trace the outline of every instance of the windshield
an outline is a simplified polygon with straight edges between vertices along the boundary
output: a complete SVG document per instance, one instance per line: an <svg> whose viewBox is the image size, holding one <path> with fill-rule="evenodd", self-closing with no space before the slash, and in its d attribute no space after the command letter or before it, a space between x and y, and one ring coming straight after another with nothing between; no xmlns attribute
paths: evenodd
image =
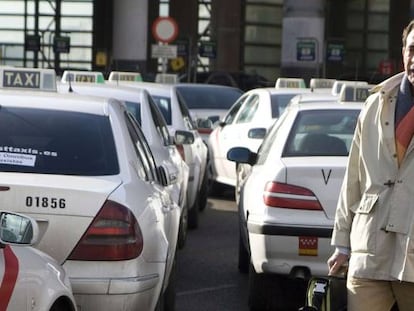
<svg viewBox="0 0 414 311"><path fill-rule="evenodd" d="M177 89L184 99L189 109L211 109L228 110L237 100L243 93L242 91L236 88L208 87L192 87L176 86Z"/></svg>

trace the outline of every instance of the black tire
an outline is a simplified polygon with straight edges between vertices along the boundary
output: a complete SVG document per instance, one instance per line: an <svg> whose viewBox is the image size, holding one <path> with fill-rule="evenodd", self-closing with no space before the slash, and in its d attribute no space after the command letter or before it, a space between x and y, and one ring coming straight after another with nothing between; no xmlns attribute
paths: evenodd
<svg viewBox="0 0 414 311"><path fill-rule="evenodd" d="M170 275L168 285L164 293L161 294L156 306L155 311L175 311L176 289L176 259L175 257Z"/></svg>
<svg viewBox="0 0 414 311"><path fill-rule="evenodd" d="M196 197L194 205L189 209L188 214L188 229L197 229L199 224L198 219L199 213L198 200Z"/></svg>
<svg viewBox="0 0 414 311"><path fill-rule="evenodd" d="M220 184L214 181L211 181L211 183L209 191L209 195L214 196L220 196L222 192L220 185Z"/></svg>
<svg viewBox="0 0 414 311"><path fill-rule="evenodd" d="M206 208L208 200L209 187L208 184L208 178L207 169L205 173L204 172L203 180L201 184L200 190L197 197L198 200L199 210L202 211Z"/></svg>
<svg viewBox="0 0 414 311"><path fill-rule="evenodd" d="M242 273L247 274L249 271L250 257L249 253L244 244L240 232L239 241L238 261L238 269L240 273Z"/></svg>
<svg viewBox="0 0 414 311"><path fill-rule="evenodd" d="M49 311L74 311L75 309L75 308L71 303L68 297L61 297L56 301L55 301Z"/></svg>
<svg viewBox="0 0 414 311"><path fill-rule="evenodd" d="M300 279L293 279L284 275L261 273L260 274L256 273L252 264L249 265L249 285L248 304L251 311L269 311L278 310L282 311L297 310L305 304L307 281Z"/></svg>
<svg viewBox="0 0 414 311"><path fill-rule="evenodd" d="M176 258L174 258L174 260L171 272L169 277L169 281L168 285L164 294L164 307L163 311L175 311L176 290Z"/></svg>
<svg viewBox="0 0 414 311"><path fill-rule="evenodd" d="M252 264L250 263L249 269L248 294L248 304L251 311L284 310L285 306L283 299L282 289L280 285L280 281L278 277L274 275L270 275L263 273L257 274Z"/></svg>
<svg viewBox="0 0 414 311"><path fill-rule="evenodd" d="M184 205L183 210L180 219L179 230L178 234L177 245L178 249L180 249L184 248L186 242L188 230L188 207Z"/></svg>

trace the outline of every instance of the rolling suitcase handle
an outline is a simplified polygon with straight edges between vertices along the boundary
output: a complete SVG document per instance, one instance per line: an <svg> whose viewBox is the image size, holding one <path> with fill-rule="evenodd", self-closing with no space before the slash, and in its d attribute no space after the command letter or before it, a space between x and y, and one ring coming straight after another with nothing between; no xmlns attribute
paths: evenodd
<svg viewBox="0 0 414 311"><path fill-rule="evenodd" d="M346 279L337 277L312 277L309 281L306 296L306 302L305 306L299 309L299 311L342 311L346 310Z"/></svg>

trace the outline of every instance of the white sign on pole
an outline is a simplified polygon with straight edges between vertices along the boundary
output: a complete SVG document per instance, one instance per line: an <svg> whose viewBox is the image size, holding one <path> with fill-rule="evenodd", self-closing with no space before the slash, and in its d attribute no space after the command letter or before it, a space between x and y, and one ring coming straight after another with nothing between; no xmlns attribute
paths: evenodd
<svg viewBox="0 0 414 311"><path fill-rule="evenodd" d="M161 45L153 44L151 47L151 52L152 58L162 58L173 59L177 57L177 45Z"/></svg>

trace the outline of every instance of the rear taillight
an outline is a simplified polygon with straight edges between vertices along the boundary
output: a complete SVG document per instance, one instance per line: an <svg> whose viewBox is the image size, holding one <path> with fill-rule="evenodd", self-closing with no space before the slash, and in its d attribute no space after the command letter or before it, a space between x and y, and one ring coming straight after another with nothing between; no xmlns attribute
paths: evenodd
<svg viewBox="0 0 414 311"><path fill-rule="evenodd" d="M271 207L288 208L294 209L315 210L323 210L318 200L313 192L309 189L293 185L283 183L273 182L268 182L265 187L263 198L266 205Z"/></svg>
<svg viewBox="0 0 414 311"><path fill-rule="evenodd" d="M200 134L209 134L211 133L213 129L209 128L199 128L197 129Z"/></svg>
<svg viewBox="0 0 414 311"><path fill-rule="evenodd" d="M185 161L185 155L184 146L181 144L177 144L176 147L182 159Z"/></svg>
<svg viewBox="0 0 414 311"><path fill-rule="evenodd" d="M138 257L141 253L143 248L143 240L141 231L138 223L135 217L129 209L122 205L112 201L106 201L106 202L93 221L71 254L68 259L73 260L91 260L104 261L126 260Z"/></svg>

